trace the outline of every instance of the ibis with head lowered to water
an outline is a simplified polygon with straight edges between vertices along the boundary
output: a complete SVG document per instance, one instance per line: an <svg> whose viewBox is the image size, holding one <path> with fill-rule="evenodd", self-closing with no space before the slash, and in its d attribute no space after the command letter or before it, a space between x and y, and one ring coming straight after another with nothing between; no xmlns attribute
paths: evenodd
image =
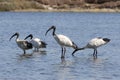
<svg viewBox="0 0 120 80"><path fill-rule="evenodd" d="M92 49L94 49L93 56L93 57L97 58L97 52L98 54L97 49L97 48L108 43L109 41L110 43L110 39L106 38L96 37L98 38L94 38L90 40L86 46L82 48L78 48L73 51L72 55L74 55L75 52L79 50L83 50L87 48Z"/></svg>

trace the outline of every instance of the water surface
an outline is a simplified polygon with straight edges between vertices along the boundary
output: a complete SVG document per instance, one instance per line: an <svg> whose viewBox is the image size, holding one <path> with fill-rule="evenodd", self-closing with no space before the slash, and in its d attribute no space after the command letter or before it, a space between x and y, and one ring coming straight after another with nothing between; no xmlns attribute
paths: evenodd
<svg viewBox="0 0 120 80"><path fill-rule="evenodd" d="M120 79L120 51L119 46L120 48L120 41L119 43L120 37L119 38L120 31L120 14L118 13L84 13L64 12L66 13L52 12L48 13L42 12L28 12L30 13L24 12L1 12L0 15L0 79L3 80L116 80ZM51 34L51 32L50 31L46 37L45 33L48 28L53 25L57 26L56 33L61 34L63 34L71 38L78 46L82 47L86 45L89 40L95 37L106 37L111 39L111 42L106 45L99 48L98 51L98 58L94 60L92 56L93 50L87 49L86 50L77 52L74 57L71 54L73 50L72 48L67 48L66 54L66 58L62 61L60 57L61 55L61 48L56 42ZM47 43L48 45L46 49L41 50L45 52L36 52L31 56L26 57L24 56L19 56L24 53L23 52L20 48L18 48L15 42L15 38L13 38L10 42L9 39L15 32L19 32L20 34L20 39L24 39L28 34L32 33L34 36L39 38ZM33 53L33 50L29 50L28 49L27 54L29 54Z"/></svg>

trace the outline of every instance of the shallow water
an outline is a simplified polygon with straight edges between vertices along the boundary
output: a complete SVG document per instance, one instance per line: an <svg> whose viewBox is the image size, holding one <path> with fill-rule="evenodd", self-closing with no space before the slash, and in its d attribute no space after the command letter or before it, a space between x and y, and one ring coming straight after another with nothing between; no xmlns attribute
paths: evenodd
<svg viewBox="0 0 120 80"><path fill-rule="evenodd" d="M120 31L120 14L118 13L84 13L64 12L66 13L52 12L48 13L42 12L1 12L0 15L0 80L116 80L120 79L120 51L119 46L120 48L120 41L119 43L120 37L119 38ZM56 33L58 33L63 34L69 37L80 47L82 47L86 45L89 40L95 37L106 37L111 39L111 42L106 45L99 48L98 51L98 58L94 60L92 56L93 50L87 49L82 51L76 52L75 57L71 56L71 54L73 50L72 48L67 48L66 54L66 58L61 60L60 55L61 57L61 48L56 42L51 34L51 32L50 31L46 37L45 33L48 28L54 24L57 28ZM13 38L10 42L9 39L13 33L18 32L20 33L20 39L24 39L28 34L32 33L35 37L39 37L40 39L44 41L48 44L46 49L42 49L43 52L33 52L33 50L29 50L28 49L27 54L32 54L32 56L22 56L23 52L22 50L18 48L15 42L15 38Z"/></svg>

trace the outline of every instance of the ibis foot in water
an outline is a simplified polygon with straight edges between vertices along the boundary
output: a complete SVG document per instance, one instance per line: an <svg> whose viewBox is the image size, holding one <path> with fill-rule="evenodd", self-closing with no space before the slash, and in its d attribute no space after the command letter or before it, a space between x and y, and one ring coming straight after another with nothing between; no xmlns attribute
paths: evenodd
<svg viewBox="0 0 120 80"><path fill-rule="evenodd" d="M66 57L62 56L61 56L62 59Z"/></svg>

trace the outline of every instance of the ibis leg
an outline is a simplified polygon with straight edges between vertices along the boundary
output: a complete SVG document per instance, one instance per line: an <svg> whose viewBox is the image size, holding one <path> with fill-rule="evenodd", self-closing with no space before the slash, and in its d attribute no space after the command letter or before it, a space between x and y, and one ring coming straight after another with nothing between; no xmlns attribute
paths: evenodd
<svg viewBox="0 0 120 80"><path fill-rule="evenodd" d="M94 48L93 57L95 57L96 51Z"/></svg>
<svg viewBox="0 0 120 80"><path fill-rule="evenodd" d="M97 50L96 48L96 53L95 57L97 58Z"/></svg>
<svg viewBox="0 0 120 80"><path fill-rule="evenodd" d="M24 54L25 56L26 52L24 49Z"/></svg>
<svg viewBox="0 0 120 80"><path fill-rule="evenodd" d="M97 49L94 49L93 57L96 58L97 58Z"/></svg>
<svg viewBox="0 0 120 80"><path fill-rule="evenodd" d="M62 58L64 58L64 48L62 47L61 59Z"/></svg>
<svg viewBox="0 0 120 80"><path fill-rule="evenodd" d="M66 48L64 46L64 54L63 54L65 58Z"/></svg>

